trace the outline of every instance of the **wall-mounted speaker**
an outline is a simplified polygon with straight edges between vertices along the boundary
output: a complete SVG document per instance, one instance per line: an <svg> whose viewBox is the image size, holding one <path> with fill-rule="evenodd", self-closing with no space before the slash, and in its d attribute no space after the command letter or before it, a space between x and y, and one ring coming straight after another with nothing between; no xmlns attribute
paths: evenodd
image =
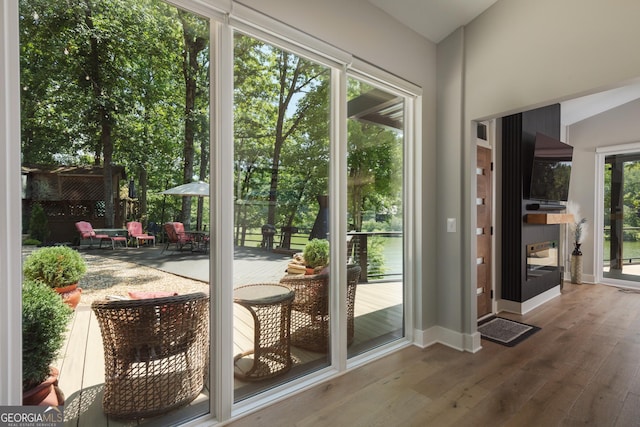
<svg viewBox="0 0 640 427"><path fill-rule="evenodd" d="M487 141L487 126L481 123L478 123L477 128L477 138Z"/></svg>

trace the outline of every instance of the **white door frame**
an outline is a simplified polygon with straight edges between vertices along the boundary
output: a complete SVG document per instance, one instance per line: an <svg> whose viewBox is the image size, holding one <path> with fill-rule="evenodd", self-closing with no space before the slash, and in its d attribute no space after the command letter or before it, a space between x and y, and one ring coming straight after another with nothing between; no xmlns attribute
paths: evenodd
<svg viewBox="0 0 640 427"><path fill-rule="evenodd" d="M640 282L636 282L610 278L605 278L602 270L604 256L603 252L604 240L604 233L602 225L604 222L604 184L605 158L610 155L632 153L640 153L640 142L635 142L631 143L601 147L596 148L595 163L595 168L596 172L594 186L595 190L594 205L594 274L595 282L633 288L640 288Z"/></svg>

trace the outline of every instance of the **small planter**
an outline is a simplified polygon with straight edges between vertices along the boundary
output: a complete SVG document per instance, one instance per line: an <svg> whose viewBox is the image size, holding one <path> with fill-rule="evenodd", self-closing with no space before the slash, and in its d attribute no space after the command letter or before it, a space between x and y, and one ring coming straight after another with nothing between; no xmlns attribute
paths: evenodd
<svg viewBox="0 0 640 427"><path fill-rule="evenodd" d="M50 376L44 381L37 386L23 393L23 405L34 406L58 406L64 404L64 395L58 387L58 381L59 371L55 368L51 366Z"/></svg>
<svg viewBox="0 0 640 427"><path fill-rule="evenodd" d="M54 289L62 298L65 303L75 310L80 301L82 289L77 284L73 284L67 286L55 288Z"/></svg>

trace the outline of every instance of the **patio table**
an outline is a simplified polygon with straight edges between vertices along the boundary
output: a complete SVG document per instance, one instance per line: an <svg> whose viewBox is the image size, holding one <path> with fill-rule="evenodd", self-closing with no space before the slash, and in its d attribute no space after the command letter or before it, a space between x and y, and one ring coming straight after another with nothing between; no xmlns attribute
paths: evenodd
<svg viewBox="0 0 640 427"><path fill-rule="evenodd" d="M291 368L292 364L290 353L290 330L291 308L294 297L294 292L286 286L278 284L253 284L239 287L234 290L234 302L246 308L251 314L254 320L254 348L234 356L234 374L236 378L247 380L259 380L273 377L286 372Z"/></svg>
<svg viewBox="0 0 640 427"><path fill-rule="evenodd" d="M187 231L186 233L193 238L192 252L202 251L200 252L208 252L209 248L209 242L210 238L209 236L209 232L203 231Z"/></svg>
<svg viewBox="0 0 640 427"><path fill-rule="evenodd" d="M112 238L113 242L119 242L126 247L128 246L128 230L123 228L101 228L99 229L94 229L96 234L104 234Z"/></svg>

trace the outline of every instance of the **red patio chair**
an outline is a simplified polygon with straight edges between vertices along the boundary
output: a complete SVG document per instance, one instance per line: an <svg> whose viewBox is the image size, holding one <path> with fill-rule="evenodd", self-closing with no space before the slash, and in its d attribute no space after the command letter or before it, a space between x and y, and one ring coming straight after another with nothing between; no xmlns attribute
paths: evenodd
<svg viewBox="0 0 640 427"><path fill-rule="evenodd" d="M155 247L155 236L147 234L143 232L142 224L136 221L132 221L127 223L127 228L130 239L135 239L136 243L136 247L139 247L140 240L144 241L142 242L152 241Z"/></svg>
<svg viewBox="0 0 640 427"><path fill-rule="evenodd" d="M194 239L192 235L184 231L184 224L180 222L168 222L164 224L164 228L167 235L167 241L162 253L168 248L170 244L175 244L177 250L182 250L183 246L190 245L192 249L194 244Z"/></svg>
<svg viewBox="0 0 640 427"><path fill-rule="evenodd" d="M103 241L110 241L111 243L112 249L115 249L115 242L124 242L125 248L127 245L127 236L110 236L106 234L96 234L92 227L91 223L84 221L80 221L75 223L76 228L80 234L81 239L86 239L90 240L90 244L89 248L91 248L95 241L99 241L99 247L100 249Z"/></svg>

